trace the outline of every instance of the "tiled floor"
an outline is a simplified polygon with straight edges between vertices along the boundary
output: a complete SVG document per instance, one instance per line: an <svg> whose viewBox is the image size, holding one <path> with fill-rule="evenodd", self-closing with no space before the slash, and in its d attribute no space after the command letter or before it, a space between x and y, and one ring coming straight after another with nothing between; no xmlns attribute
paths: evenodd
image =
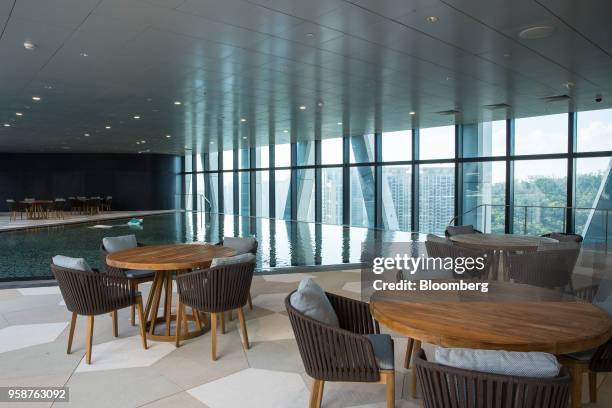
<svg viewBox="0 0 612 408"><path fill-rule="evenodd" d="M305 373L287 316L282 305L284 298L306 274L288 274L273 276L256 276L252 288L254 310L245 312L251 347L247 352L243 350L235 319L227 323L227 333L218 337L218 361L210 361L210 334L184 342L177 350L172 343L149 342L151 349L144 351L141 346L137 328L129 325L127 308L119 313L119 338L112 337L111 318L105 315L96 318L92 365L84 365L85 319L78 319L72 355L66 355L67 328L70 316L56 288L0 290L0 386L70 386L70 403L55 406L96 407L188 407L231 408L235 407L270 408L306 407L311 381ZM323 401L323 407L384 408L385 385L372 384L326 383ZM326 290L352 297L358 296L360 274L356 270L310 273ZM395 337L397 377L396 394L398 408L416 408L420 403L408 396L409 372L400 367L406 344L405 338ZM584 406L595 407L612 407L612 378L600 376L599 403ZM142 289L146 296L149 287L143 285ZM40 402L37 406L52 406ZM22 403L15 407L28 407Z"/></svg>
<svg viewBox="0 0 612 408"><path fill-rule="evenodd" d="M72 214L66 211L63 219L54 218L34 220L29 220L24 217L22 220L18 214L17 220L11 220L9 213L4 212L0 213L0 231L18 230L36 227L44 227L84 222L101 221L122 218L135 217L172 212L176 210L158 210L156 211L116 211L106 212L95 215L88 215Z"/></svg>

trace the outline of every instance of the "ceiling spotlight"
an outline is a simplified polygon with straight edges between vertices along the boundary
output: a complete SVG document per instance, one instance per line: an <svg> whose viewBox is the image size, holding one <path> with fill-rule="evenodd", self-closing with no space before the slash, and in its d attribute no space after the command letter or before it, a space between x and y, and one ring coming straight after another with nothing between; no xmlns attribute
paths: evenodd
<svg viewBox="0 0 612 408"><path fill-rule="evenodd" d="M413 111L412 111L408 113L411 115L415 115L417 113Z"/></svg>
<svg viewBox="0 0 612 408"><path fill-rule="evenodd" d="M3 127L4 126L5 127L9 127L12 126L8 123L4 123Z"/></svg>
<svg viewBox="0 0 612 408"><path fill-rule="evenodd" d="M299 109L302 110L306 110L306 106L302 105L303 106L299 106Z"/></svg>
<svg viewBox="0 0 612 408"><path fill-rule="evenodd" d="M243 139L247 139L247 137L245 136L243 136Z"/></svg>
<svg viewBox="0 0 612 408"><path fill-rule="evenodd" d="M174 105L180 105L183 104L179 101L174 101Z"/></svg>
<svg viewBox="0 0 612 408"><path fill-rule="evenodd" d="M167 134L169 135L164 136L167 138L171 138L171 135Z"/></svg>
<svg viewBox="0 0 612 408"><path fill-rule="evenodd" d="M141 143L138 141L135 143L138 145Z"/></svg>
<svg viewBox="0 0 612 408"><path fill-rule="evenodd" d="M563 84L562 84L565 88L570 89L574 87L575 85L575 83L571 82L567 82Z"/></svg>
<svg viewBox="0 0 612 408"><path fill-rule="evenodd" d="M339 126L344 124L342 123L344 122L337 122L337 126L338 124Z"/></svg>
<svg viewBox="0 0 612 408"><path fill-rule="evenodd" d="M320 107L323 107L324 105L325 104L321 101L320 101L316 104Z"/></svg>
<svg viewBox="0 0 612 408"><path fill-rule="evenodd" d="M282 132L286 133L290 132L286 129Z"/></svg>
<svg viewBox="0 0 612 408"><path fill-rule="evenodd" d="M312 33L307 33L305 36L310 39L310 38L314 38L314 34Z"/></svg>
<svg viewBox="0 0 612 408"><path fill-rule="evenodd" d="M16 112L15 115L18 116L23 116L23 113L19 112Z"/></svg>
<svg viewBox="0 0 612 408"><path fill-rule="evenodd" d="M210 142L211 146L212 145L216 143L213 141Z"/></svg>
<svg viewBox="0 0 612 408"><path fill-rule="evenodd" d="M87 57L89 56L88 53L84 52L81 52L79 55L82 57Z"/></svg>
<svg viewBox="0 0 612 408"><path fill-rule="evenodd" d="M107 125L106 127L105 125L105 129L111 129L111 126Z"/></svg>
<svg viewBox="0 0 612 408"><path fill-rule="evenodd" d="M144 144L147 142L144 140L142 140L141 143Z"/></svg>
<svg viewBox="0 0 612 408"><path fill-rule="evenodd" d="M436 16L428 16L427 18L426 16L426 21L430 23L435 23L439 21L439 18Z"/></svg>
<svg viewBox="0 0 612 408"><path fill-rule="evenodd" d="M140 119L140 116L138 115L133 116L134 119Z"/></svg>
<svg viewBox="0 0 612 408"><path fill-rule="evenodd" d="M25 41L23 44L24 48L27 50L33 50L37 47L33 42L29 41Z"/></svg>
<svg viewBox="0 0 612 408"><path fill-rule="evenodd" d="M248 120L246 118L242 118L241 117L240 122L245 122Z"/></svg>
<svg viewBox="0 0 612 408"><path fill-rule="evenodd" d="M89 137L91 135L88 133L84 133L85 138L86 137Z"/></svg>
<svg viewBox="0 0 612 408"><path fill-rule="evenodd" d="M555 29L553 26L542 25L544 26L535 26L527 28L519 32L519 38L527 40L532 40L545 38L550 36L554 33Z"/></svg>
<svg viewBox="0 0 612 408"><path fill-rule="evenodd" d="M33 95L32 100L36 101L40 101L42 99L38 96L34 96Z"/></svg>

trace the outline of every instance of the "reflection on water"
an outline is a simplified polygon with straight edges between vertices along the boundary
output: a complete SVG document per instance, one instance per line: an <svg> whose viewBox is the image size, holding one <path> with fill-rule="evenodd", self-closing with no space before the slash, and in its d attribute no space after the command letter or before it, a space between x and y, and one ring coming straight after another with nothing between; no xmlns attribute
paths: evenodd
<svg viewBox="0 0 612 408"><path fill-rule="evenodd" d="M59 254L85 258L93 267L104 268L99 248L103 237L135 233L139 242L146 244L178 243L199 241L218 242L225 236L242 236L255 235L260 243L256 262L258 270L279 267L314 265L330 265L361 262L361 242L383 242L423 240L423 236L404 232L375 230L371 229L238 216L226 216L222 214L206 214L198 212L189 212L156 215L144 217L142 229L132 229L126 225L127 219L108 221L113 229L92 229L93 223L0 233L0 280L38 278L50 276L49 264L53 256Z"/></svg>

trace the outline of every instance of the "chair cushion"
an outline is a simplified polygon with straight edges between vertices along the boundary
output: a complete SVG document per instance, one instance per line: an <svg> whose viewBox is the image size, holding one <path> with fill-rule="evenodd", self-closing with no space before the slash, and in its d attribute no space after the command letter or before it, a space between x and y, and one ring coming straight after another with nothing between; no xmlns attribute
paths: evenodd
<svg viewBox="0 0 612 408"><path fill-rule="evenodd" d="M131 235L120 236L114 237L104 237L102 241L104 248L107 252L112 253L119 251L131 249L136 248L138 244L135 235L131 234Z"/></svg>
<svg viewBox="0 0 612 408"><path fill-rule="evenodd" d="M290 302L293 307L305 315L323 323L339 327L339 321L336 313L331 303L323 290L314 280L308 278L303 280L299 283L297 291L291 295Z"/></svg>
<svg viewBox="0 0 612 408"><path fill-rule="evenodd" d="M435 351L435 362L440 364L458 368L488 373L513 376L537 378L548 378L558 376L561 367L554 355L548 353L538 352L514 352L490 350L484 350L457 348L447 348L437 347Z"/></svg>
<svg viewBox="0 0 612 408"><path fill-rule="evenodd" d="M461 226L448 226L446 229L446 233L450 236L454 236L464 234L470 234L475 233L475 231L473 225L463 225Z"/></svg>
<svg viewBox="0 0 612 408"><path fill-rule="evenodd" d="M257 246L257 241L255 237L224 237L223 246L225 246L233 249L236 251L236 255L245 254L245 253L254 252Z"/></svg>
<svg viewBox="0 0 612 408"><path fill-rule="evenodd" d="M569 354L565 355L576 360L583 361L590 361L594 354L597 349L591 349L589 350L588 350Z"/></svg>
<svg viewBox="0 0 612 408"><path fill-rule="evenodd" d="M211 263L211 267L219 266L236 264L248 262L255 262L255 256L250 253L244 253L244 254L228 257L214 258Z"/></svg>
<svg viewBox="0 0 612 408"><path fill-rule="evenodd" d="M125 270L125 275L127 278L134 279L153 277L155 273L154 271L148 270Z"/></svg>
<svg viewBox="0 0 612 408"><path fill-rule="evenodd" d="M392 339L390 335L386 334L373 334L367 336L372 345L377 365L381 369L390 370L394 370L394 344Z"/></svg>
<svg viewBox="0 0 612 408"><path fill-rule="evenodd" d="M57 255L53 257L52 261L54 265L64 268L82 271L91 272L95 272L87 263L83 258L77 258L69 257L61 255Z"/></svg>

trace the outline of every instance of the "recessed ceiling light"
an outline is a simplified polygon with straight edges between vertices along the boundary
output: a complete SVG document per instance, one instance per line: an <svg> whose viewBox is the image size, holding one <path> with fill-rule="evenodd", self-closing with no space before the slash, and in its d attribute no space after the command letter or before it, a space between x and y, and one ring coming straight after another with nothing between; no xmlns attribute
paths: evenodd
<svg viewBox="0 0 612 408"><path fill-rule="evenodd" d="M412 111L408 113L411 115L415 115L417 113L413 111Z"/></svg>
<svg viewBox="0 0 612 408"><path fill-rule="evenodd" d="M567 82L562 84L565 88L570 89L574 87L575 85L575 83L571 82Z"/></svg>
<svg viewBox="0 0 612 408"><path fill-rule="evenodd" d="M243 139L247 139L247 137L245 136L243 136Z"/></svg>
<svg viewBox="0 0 612 408"><path fill-rule="evenodd" d="M33 42L29 41L25 41L23 44L24 48L27 50L33 50L37 47Z"/></svg>
<svg viewBox="0 0 612 408"><path fill-rule="evenodd" d="M142 140L141 143L144 144L147 142L144 140Z"/></svg>
<svg viewBox="0 0 612 408"><path fill-rule="evenodd" d="M545 38L550 36L554 33L555 29L553 26L542 25L544 26L535 26L527 28L519 32L519 38L527 40L532 40Z"/></svg>
<svg viewBox="0 0 612 408"><path fill-rule="evenodd" d="M337 122L337 125L343 125L343 122Z"/></svg>
<svg viewBox="0 0 612 408"><path fill-rule="evenodd" d="M138 145L141 143L138 141L135 143Z"/></svg>
<svg viewBox="0 0 612 408"><path fill-rule="evenodd" d="M140 116L136 115L132 117L135 119L140 119Z"/></svg>
<svg viewBox="0 0 612 408"><path fill-rule="evenodd" d="M240 122L245 122L248 120L246 118L242 118L241 117Z"/></svg>
<svg viewBox="0 0 612 408"><path fill-rule="evenodd" d="M111 129L111 126L108 125L104 127L107 129Z"/></svg>
<svg viewBox="0 0 612 408"><path fill-rule="evenodd" d="M286 129L282 132L286 133L290 132Z"/></svg>
<svg viewBox="0 0 612 408"><path fill-rule="evenodd" d="M324 103L321 101L320 101L316 104L320 107L324 106Z"/></svg>
<svg viewBox="0 0 612 408"><path fill-rule="evenodd" d="M88 53L84 52L81 52L79 55L82 57L87 57L89 56Z"/></svg>
<svg viewBox="0 0 612 408"><path fill-rule="evenodd" d="M436 16L428 16L426 19L427 22L431 23L435 23L439 21L439 18Z"/></svg>
<svg viewBox="0 0 612 408"><path fill-rule="evenodd" d="M32 100L36 101L40 101L42 99L38 96L34 96L33 95Z"/></svg>
<svg viewBox="0 0 612 408"><path fill-rule="evenodd" d="M19 112L16 112L15 115L18 116L23 116L23 113Z"/></svg>
<svg viewBox="0 0 612 408"><path fill-rule="evenodd" d="M86 137L89 137L91 135L88 133L84 133L85 138Z"/></svg>
<svg viewBox="0 0 612 408"><path fill-rule="evenodd" d="M210 142L211 145L216 143L213 141Z"/></svg>
<svg viewBox="0 0 612 408"><path fill-rule="evenodd" d="M314 38L314 34L312 33L307 33L305 36L308 38Z"/></svg>
<svg viewBox="0 0 612 408"><path fill-rule="evenodd" d="M171 138L171 135L167 134L169 135L164 136L167 138Z"/></svg>
<svg viewBox="0 0 612 408"><path fill-rule="evenodd" d="M5 127L9 127L12 126L8 123L4 123L3 127L4 126Z"/></svg>
<svg viewBox="0 0 612 408"><path fill-rule="evenodd" d="M302 105L303 106L299 106L299 109L302 110L306 110L306 106Z"/></svg>
<svg viewBox="0 0 612 408"><path fill-rule="evenodd" d="M174 104L176 105L180 105L183 104L179 101L174 101Z"/></svg>

